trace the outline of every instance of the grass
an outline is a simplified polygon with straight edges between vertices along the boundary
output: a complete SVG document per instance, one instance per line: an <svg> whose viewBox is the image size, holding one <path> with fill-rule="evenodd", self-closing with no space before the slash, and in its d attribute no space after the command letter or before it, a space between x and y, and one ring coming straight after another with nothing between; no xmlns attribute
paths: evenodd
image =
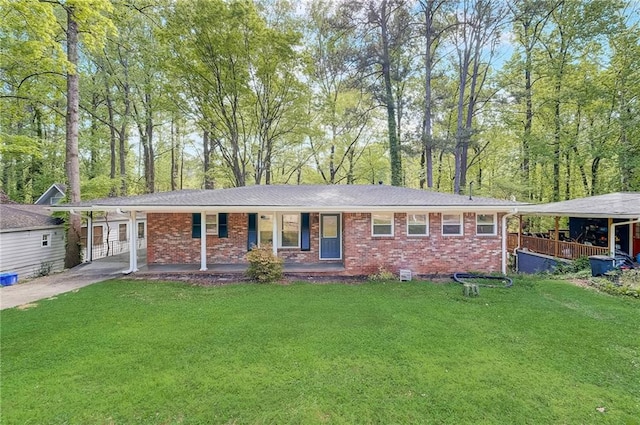
<svg viewBox="0 0 640 425"><path fill-rule="evenodd" d="M481 288L480 298L463 298L460 284L401 283L257 285L245 284L203 288L185 284L116 280L90 286L24 310L12 309L1 312L1 422L8 424L70 423L74 424L147 423L294 424L421 423L482 424L505 423L640 423L640 303L636 299L618 298L550 280L516 278L514 288Z"/></svg>

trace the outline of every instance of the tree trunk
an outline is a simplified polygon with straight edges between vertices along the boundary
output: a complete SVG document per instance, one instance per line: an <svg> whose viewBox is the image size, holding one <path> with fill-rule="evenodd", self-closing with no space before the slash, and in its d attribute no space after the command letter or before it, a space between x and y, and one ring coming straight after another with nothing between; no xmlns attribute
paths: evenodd
<svg viewBox="0 0 640 425"><path fill-rule="evenodd" d="M400 145L397 135L397 127L395 111L395 104L391 79L391 75L388 28L387 27L389 16L387 8L387 0L382 0L381 13L380 17L382 45L383 49L382 56L382 71L385 90L385 104L387 113L387 117L391 171L391 184L394 186L402 186L402 169Z"/></svg>
<svg viewBox="0 0 640 425"><path fill-rule="evenodd" d="M67 102L66 125L66 173L68 185L67 192L70 202L81 202L78 137L79 127L79 75L77 71L78 59L78 26L73 15L73 8L69 7L67 11L67 58L71 66L67 74ZM67 235L67 242L65 260L65 268L71 268L81 263L80 253L81 216L70 212Z"/></svg>
<svg viewBox="0 0 640 425"><path fill-rule="evenodd" d="M432 116L432 71L433 65L432 48L435 38L433 23L435 8L433 0L427 0L426 5L423 5L424 9L425 23L425 56L424 109L422 128L423 156L421 161L425 171L425 179L421 183L421 189L426 181L427 188L433 188L433 161Z"/></svg>
<svg viewBox="0 0 640 425"><path fill-rule="evenodd" d="M176 143L176 139L175 120L176 119L172 118L170 127L171 147L171 162L170 166L171 170L170 182L171 192L176 190L177 171L176 148L177 148Z"/></svg>
<svg viewBox="0 0 640 425"><path fill-rule="evenodd" d="M552 201L556 202L560 201L560 171L561 149L561 133L560 100L560 95L561 83L557 80L555 88L556 92L555 94L556 98L554 102L554 136L552 144L553 154L553 184Z"/></svg>
<svg viewBox="0 0 640 425"><path fill-rule="evenodd" d="M459 74L459 92L457 110L456 141L454 156L455 163L454 167L454 193L459 194L461 193L462 166L463 146L466 142L467 136L465 133L466 130L464 124L464 94L466 90L467 77L469 62L466 51L460 64Z"/></svg>
<svg viewBox="0 0 640 425"><path fill-rule="evenodd" d="M106 102L108 114L109 123L110 139L110 178L112 182L112 186L110 192L110 196L114 197L117 196L117 185L115 184L116 174L117 159L116 148L116 142L117 138L116 131L114 116L114 111L111 98L109 94L109 89L107 85L106 89L107 89ZM105 81L105 86L107 84Z"/></svg>
<svg viewBox="0 0 640 425"><path fill-rule="evenodd" d="M145 93L145 129L148 148L147 149L148 154L146 168L146 173L147 193L155 193L155 156L153 143L154 131L153 119L152 98L150 93Z"/></svg>
<svg viewBox="0 0 640 425"><path fill-rule="evenodd" d="M532 80L531 76L532 64L532 49L527 49L525 53L526 56L525 61L525 116L524 129L522 141L522 182L527 192L527 199L532 201L532 193L530 189L531 185L530 172L530 146L532 131L533 119L532 88Z"/></svg>
<svg viewBox="0 0 640 425"><path fill-rule="evenodd" d="M209 131L204 130L203 135L203 141L204 163L204 189L214 189L214 182L210 174L210 166L211 146L210 142Z"/></svg>

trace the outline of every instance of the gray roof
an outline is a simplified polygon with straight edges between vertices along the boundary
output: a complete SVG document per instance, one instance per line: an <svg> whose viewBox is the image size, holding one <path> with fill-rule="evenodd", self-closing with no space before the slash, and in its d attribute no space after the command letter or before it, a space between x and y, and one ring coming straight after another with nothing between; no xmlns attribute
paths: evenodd
<svg viewBox="0 0 640 425"><path fill-rule="evenodd" d="M41 206L33 205L11 204L0 204L0 230L4 231L21 230L58 226L62 224L62 220L51 216L51 212Z"/></svg>
<svg viewBox="0 0 640 425"><path fill-rule="evenodd" d="M120 208L124 210L157 210L161 208L172 210L194 210L221 207L229 209L242 210L265 208L283 209L288 208L296 209L349 211L401 207L432 207L471 210L478 208L484 210L493 208L498 211L507 211L521 204L516 202L475 196L471 199L467 196L383 185L268 185L209 190L185 190L115 198L109 198L59 206L61 208L90 209L94 210Z"/></svg>
<svg viewBox="0 0 640 425"><path fill-rule="evenodd" d="M519 208L520 212L541 215L580 217L627 218L640 218L640 192L619 192L558 202L536 205L527 205Z"/></svg>

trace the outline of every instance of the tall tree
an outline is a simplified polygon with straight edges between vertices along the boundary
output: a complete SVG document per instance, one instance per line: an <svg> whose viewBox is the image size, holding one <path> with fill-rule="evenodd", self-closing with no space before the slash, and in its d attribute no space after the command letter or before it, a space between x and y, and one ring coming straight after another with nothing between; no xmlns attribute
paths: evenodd
<svg viewBox="0 0 640 425"><path fill-rule="evenodd" d="M521 181L523 186L527 191L527 198L533 201L533 193L530 189L531 146L533 134L533 120L534 116L533 103L533 91L534 87L533 71L534 49L539 45L540 37L551 14L560 3L556 0L518 0L509 5L512 16L517 44L524 54L523 75L523 94L525 106L523 128L521 139Z"/></svg>
<svg viewBox="0 0 640 425"><path fill-rule="evenodd" d="M491 0L480 0L473 2L465 1L457 25L456 31L453 32L458 58L457 66L458 78L458 94L456 131L454 189L454 193L460 193L466 187L468 163L468 152L474 130L474 120L479 104L479 96L487 77L490 65L503 23L504 13L499 3Z"/></svg>
<svg viewBox="0 0 640 425"><path fill-rule="evenodd" d="M309 137L311 154L324 183L333 184L343 182L354 183L354 175L348 171L352 169L353 161L360 157L367 144L363 142L363 135L371 122L371 116L374 106L371 96L359 82L364 78L365 70L358 66L358 52L355 44L356 34L350 30L347 22L342 21L345 16L336 13L335 4L321 0L312 3L310 14L311 18L307 26L307 43L311 60L310 73L310 82L316 95L313 102L316 107L313 111L312 125L315 130Z"/></svg>
<svg viewBox="0 0 640 425"><path fill-rule="evenodd" d="M436 50L447 31L455 26L447 24L445 19L449 4L446 0L420 0L419 5L422 18L421 22L424 41L424 95L423 114L421 130L422 150L421 162L425 172L425 178L419 183L423 188L425 181L428 188L433 188L433 156L434 152L433 123L433 77L436 58Z"/></svg>

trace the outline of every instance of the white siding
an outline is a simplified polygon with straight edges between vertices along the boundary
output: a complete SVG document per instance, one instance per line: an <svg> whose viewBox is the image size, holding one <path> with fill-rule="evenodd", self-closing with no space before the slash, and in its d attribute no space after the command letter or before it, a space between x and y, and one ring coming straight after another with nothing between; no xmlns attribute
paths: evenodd
<svg viewBox="0 0 640 425"><path fill-rule="evenodd" d="M44 265L51 264L51 272L61 271L64 267L65 243L64 226L55 226L50 228L4 232L0 232L0 272L17 272L19 280L30 278L38 274ZM49 246L42 247L42 238L43 234L50 234L49 241Z"/></svg>
<svg viewBox="0 0 640 425"><path fill-rule="evenodd" d="M93 259L98 259L103 258L108 255L113 256L128 252L130 247L130 237L129 220L125 218L112 218L107 223L102 219L93 221L93 227L102 227L102 244L93 245ZM138 219L136 222L135 235L137 236L138 232L137 227L138 223L143 223L145 227L144 239L137 238L137 249L146 249L146 219ZM126 225L126 240L119 241L119 226L122 224ZM88 255L85 246L82 250L83 260L88 262ZM86 222L83 226L86 227Z"/></svg>

